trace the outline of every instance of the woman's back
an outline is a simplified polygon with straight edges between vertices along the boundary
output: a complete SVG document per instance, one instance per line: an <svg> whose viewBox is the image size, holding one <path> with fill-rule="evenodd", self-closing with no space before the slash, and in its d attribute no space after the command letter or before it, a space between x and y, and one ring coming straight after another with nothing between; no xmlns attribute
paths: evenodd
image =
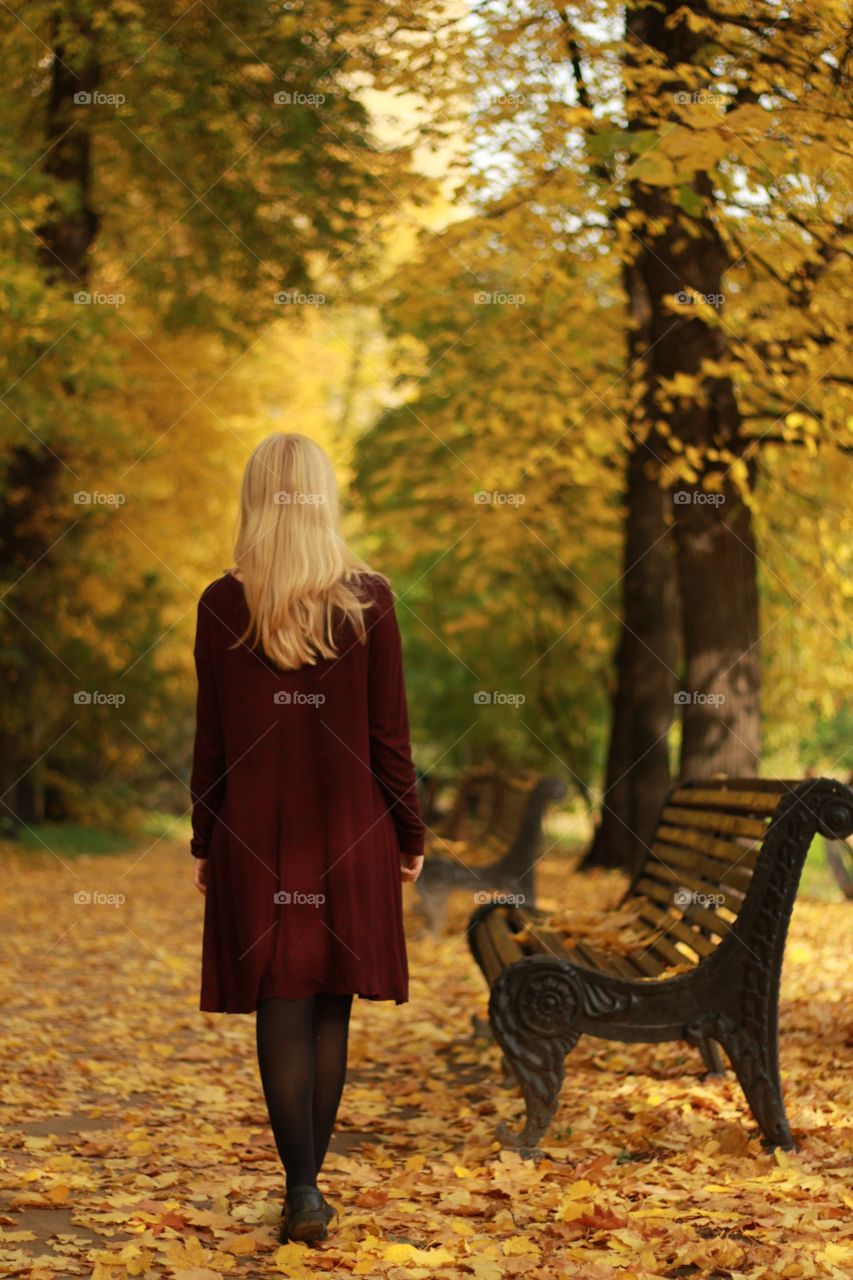
<svg viewBox="0 0 853 1280"><path fill-rule="evenodd" d="M400 640L390 588L379 574L360 574L359 585L366 601L364 641L344 616L333 627L337 656L283 671L261 651L239 641L249 622L244 586L229 572L205 589L199 604L196 650L200 686L197 746L191 787L194 800L193 853L210 856L201 1008L236 1012L254 1009L262 992L298 998L317 990L354 991L369 998L407 999L407 978L399 865L399 853L422 853L423 832L410 747Z"/></svg>

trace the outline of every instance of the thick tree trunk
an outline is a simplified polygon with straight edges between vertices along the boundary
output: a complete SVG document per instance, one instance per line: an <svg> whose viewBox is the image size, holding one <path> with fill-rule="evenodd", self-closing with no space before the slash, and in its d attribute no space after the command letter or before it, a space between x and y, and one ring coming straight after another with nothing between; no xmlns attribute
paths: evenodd
<svg viewBox="0 0 853 1280"><path fill-rule="evenodd" d="M678 598L674 555L660 475L663 444L649 426L649 312L642 276L634 263L625 269L625 283L631 318L628 354L629 378L641 389L632 416L632 446L626 469L626 517L623 562L623 620L616 656L616 677L605 784L600 822L583 865L634 868L648 849L660 807L671 782L668 737L673 718L678 650Z"/></svg>
<svg viewBox="0 0 853 1280"><path fill-rule="evenodd" d="M90 113L75 95L93 93L98 83L98 65L90 6L70 4L56 7L52 36L54 52L51 92L47 106L43 171L56 187L53 204L39 230L39 255L48 283L69 292L85 289L88 273L88 256L99 222L91 207L92 175ZM0 662L0 679L20 716L33 701L36 656L31 631L43 634L46 602L54 597L39 588L40 580L50 571L51 549L66 522L56 488L62 469L62 443L52 440L50 449L29 435L10 451L3 480L3 497L0 506L0 580L9 599L4 615L5 632L4 655ZM27 738L11 713L0 735L0 821L5 829L39 819L38 789L29 775L34 756L25 749ZM38 562L37 577L24 575ZM22 664L21 652L31 655ZM74 390L65 383L66 395Z"/></svg>
<svg viewBox="0 0 853 1280"><path fill-rule="evenodd" d="M680 313L673 310L673 296L697 296L710 305L720 306L730 261L713 219L714 188L706 174L695 177L693 191L704 202L704 212L692 217L681 209L668 189L636 184L636 207L648 217L637 233L645 248L637 259L650 305L650 361L657 419L665 418L671 436L690 449L695 459L696 481L678 483L673 494L674 529L683 620L684 676L680 697L683 725L680 776L700 776L720 772L748 774L758 771L760 745L757 564L751 514L742 489L733 482L732 466L737 462L747 493L754 480L753 468L742 461L745 448L740 414L730 378L707 370L726 364L727 339L724 325L705 322L686 306ZM704 40L684 22L684 7L674 0L630 11L631 32L661 55L661 64L673 69L691 60ZM695 389L679 395L664 394L662 384L678 375L692 377ZM668 80L667 93L674 93L679 84Z"/></svg>
<svg viewBox="0 0 853 1280"><path fill-rule="evenodd" d="M729 260L711 216L690 217L674 201L668 189L632 182L633 207L646 215L646 223L635 230L635 260L626 266L626 290L633 320L628 364L639 365L644 383L644 428L636 424L639 439L628 465L623 627L616 656L617 675L601 821L584 864L634 867L649 840L669 779L667 737L675 699L682 712L683 733L679 777L757 772L759 761L759 624L755 544L750 510L728 472L730 464L708 455L723 449L738 460L746 448L731 380L703 372L703 361L722 361L726 354L725 331L690 315L675 315L669 301L676 294L721 299ZM627 15L628 65L644 63L647 49L658 51L660 67L673 69L690 61L705 39L673 15L686 9L675 0L629 8ZM695 447L699 460L697 481L662 496L659 464L669 460L668 437ZM695 395L670 398L662 394L662 381L681 373L697 378ZM714 192L703 174L695 185L710 211ZM655 127L634 110L632 129ZM682 651L684 676L679 689L673 676ZM679 85L674 78L666 81L666 93L673 96ZM743 467L747 488L754 479L750 465ZM703 480L719 487L719 493L706 491ZM665 436L652 428L665 421Z"/></svg>

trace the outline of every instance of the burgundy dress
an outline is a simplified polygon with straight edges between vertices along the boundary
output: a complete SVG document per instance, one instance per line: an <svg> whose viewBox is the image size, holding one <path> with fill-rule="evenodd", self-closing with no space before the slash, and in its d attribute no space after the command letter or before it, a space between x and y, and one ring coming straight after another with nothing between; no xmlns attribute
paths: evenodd
<svg viewBox="0 0 853 1280"><path fill-rule="evenodd" d="M228 572L204 590L198 608L195 657L198 680L197 721L191 780L193 856L210 857L205 901L200 1009L215 1012L252 1012L265 997L301 998L317 992L351 993L370 999L408 1000L408 974L403 923L400 853L421 854L424 837L411 754L400 637L390 587L375 574L361 578L371 606L365 611L366 644L342 615L336 625L337 657L283 672L259 650L237 643L249 620L242 583Z"/></svg>

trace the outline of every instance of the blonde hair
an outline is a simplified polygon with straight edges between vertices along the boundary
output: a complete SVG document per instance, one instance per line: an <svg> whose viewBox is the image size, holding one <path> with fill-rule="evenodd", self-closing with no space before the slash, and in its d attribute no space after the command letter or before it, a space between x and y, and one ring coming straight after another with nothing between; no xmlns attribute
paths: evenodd
<svg viewBox="0 0 853 1280"><path fill-rule="evenodd" d="M235 567L241 574L250 621L238 643L257 645L282 669L293 669L338 655L333 638L334 623L341 615L350 620L361 643L367 639L363 615L370 601L359 589L359 575L374 572L351 551L340 534L337 484L330 458L320 446L303 434L278 432L266 437L251 454L243 475L239 518L234 551Z"/></svg>

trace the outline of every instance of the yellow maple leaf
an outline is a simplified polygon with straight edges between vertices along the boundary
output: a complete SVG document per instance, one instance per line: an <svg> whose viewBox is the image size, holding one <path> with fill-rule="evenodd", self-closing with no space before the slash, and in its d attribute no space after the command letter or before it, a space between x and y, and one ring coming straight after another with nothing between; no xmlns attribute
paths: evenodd
<svg viewBox="0 0 853 1280"><path fill-rule="evenodd" d="M435 1249L420 1249L413 1245L403 1242L397 1242L386 1246L382 1255L384 1260L391 1263L404 1264L410 1262L429 1267L435 1267L455 1262L454 1256L449 1250L442 1246Z"/></svg>

